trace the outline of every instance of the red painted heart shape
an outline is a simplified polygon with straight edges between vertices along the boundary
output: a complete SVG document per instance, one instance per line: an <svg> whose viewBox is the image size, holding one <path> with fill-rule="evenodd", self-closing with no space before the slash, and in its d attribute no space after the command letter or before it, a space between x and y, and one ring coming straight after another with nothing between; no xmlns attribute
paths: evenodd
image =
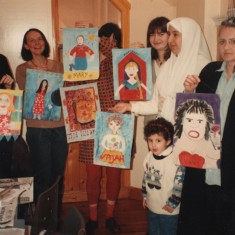
<svg viewBox="0 0 235 235"><path fill-rule="evenodd" d="M188 167L199 168L203 168L204 162L205 164L205 159L199 155L197 154L192 154L186 151L184 151L179 154L179 160L181 165Z"/></svg>

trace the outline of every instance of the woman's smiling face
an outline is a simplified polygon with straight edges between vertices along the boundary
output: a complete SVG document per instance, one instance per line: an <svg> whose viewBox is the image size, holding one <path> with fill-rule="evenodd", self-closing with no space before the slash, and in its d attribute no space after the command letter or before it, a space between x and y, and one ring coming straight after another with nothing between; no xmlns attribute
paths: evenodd
<svg viewBox="0 0 235 235"><path fill-rule="evenodd" d="M45 42L42 36L39 32L35 31L31 31L27 33L26 38L26 44L25 42L24 47L28 50L30 50L33 55L41 55L43 52L45 48Z"/></svg>
<svg viewBox="0 0 235 235"><path fill-rule="evenodd" d="M169 24L168 33L169 36L168 40L168 44L173 54L174 53L176 56L180 54L182 43L182 34L180 32L170 25Z"/></svg>

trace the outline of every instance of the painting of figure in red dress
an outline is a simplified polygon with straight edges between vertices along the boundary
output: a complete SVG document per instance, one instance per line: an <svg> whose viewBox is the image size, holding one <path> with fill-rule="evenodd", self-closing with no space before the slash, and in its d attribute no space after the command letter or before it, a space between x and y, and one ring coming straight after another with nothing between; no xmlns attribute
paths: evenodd
<svg viewBox="0 0 235 235"><path fill-rule="evenodd" d="M134 100L132 101L148 100L151 98L152 88L152 82L151 61L150 52L149 48L143 48L139 49L112 49L113 57L113 63L114 73L113 77L114 81L114 93L115 91L114 98L116 100Z"/></svg>
<svg viewBox="0 0 235 235"><path fill-rule="evenodd" d="M58 105L58 101L55 100L56 93L59 94L59 88L63 86L62 78L63 80L62 74L31 69L27 69L26 74L26 83L24 103L24 107L23 114L24 118L28 119L43 120L55 121L59 121L61 117L61 106ZM59 95L56 99L60 99Z"/></svg>

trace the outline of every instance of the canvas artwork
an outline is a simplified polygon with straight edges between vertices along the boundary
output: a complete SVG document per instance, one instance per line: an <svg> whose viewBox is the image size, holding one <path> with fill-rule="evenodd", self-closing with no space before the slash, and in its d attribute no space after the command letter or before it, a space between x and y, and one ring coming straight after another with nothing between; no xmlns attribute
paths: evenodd
<svg viewBox="0 0 235 235"><path fill-rule="evenodd" d="M94 164L104 166L129 169L130 167L131 153L133 140L134 126L134 116L127 114L121 114L105 112L97 112L96 114L95 135L94 140L95 138L94 155Z"/></svg>
<svg viewBox="0 0 235 235"><path fill-rule="evenodd" d="M26 78L25 93L24 102L23 117L26 119L47 120L50 121L59 121L61 117L61 107L58 103L59 95L59 88L63 86L62 77L63 75L59 73L56 73L31 69L26 69Z"/></svg>
<svg viewBox="0 0 235 235"><path fill-rule="evenodd" d="M139 48L137 49L112 49L113 61L113 68L114 90L114 100L142 101L151 99L152 89L152 78L151 55L151 48Z"/></svg>
<svg viewBox="0 0 235 235"><path fill-rule="evenodd" d="M175 127L175 142L174 153L178 160L178 164L188 167L199 168L210 168L215 169L220 167L220 159L221 143L220 136L221 138L220 129L220 97L216 94L208 94L198 93L196 94L178 93L176 97Z"/></svg>
<svg viewBox="0 0 235 235"><path fill-rule="evenodd" d="M14 90L0 89L0 139L1 141L4 136L8 141L13 137L15 141L21 133L22 115L23 91L21 90Z"/></svg>
<svg viewBox="0 0 235 235"><path fill-rule="evenodd" d="M64 28L63 31L63 54L64 76L64 80L69 81L78 81L91 80L98 79L99 75L99 61L98 32L98 28Z"/></svg>
<svg viewBox="0 0 235 235"><path fill-rule="evenodd" d="M100 110L100 104L98 94L97 83L91 83L87 84L69 87L64 87L60 89L62 104L63 112L65 121L65 125L67 137L67 143L85 140L92 139L94 138L95 116L97 110Z"/></svg>

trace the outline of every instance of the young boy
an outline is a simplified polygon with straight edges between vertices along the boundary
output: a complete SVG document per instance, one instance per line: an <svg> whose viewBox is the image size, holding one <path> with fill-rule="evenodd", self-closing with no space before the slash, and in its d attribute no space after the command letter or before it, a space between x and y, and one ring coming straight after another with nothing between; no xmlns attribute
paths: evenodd
<svg viewBox="0 0 235 235"><path fill-rule="evenodd" d="M162 234L167 235L175 235L177 230L177 226L181 195L185 170L184 166L176 166L176 160L172 155L173 147L174 126L163 118L158 118L148 122L144 129L144 134L150 151L144 159L144 169L145 171L142 184L143 206L144 208L148 207L148 235L158 235Z"/></svg>

